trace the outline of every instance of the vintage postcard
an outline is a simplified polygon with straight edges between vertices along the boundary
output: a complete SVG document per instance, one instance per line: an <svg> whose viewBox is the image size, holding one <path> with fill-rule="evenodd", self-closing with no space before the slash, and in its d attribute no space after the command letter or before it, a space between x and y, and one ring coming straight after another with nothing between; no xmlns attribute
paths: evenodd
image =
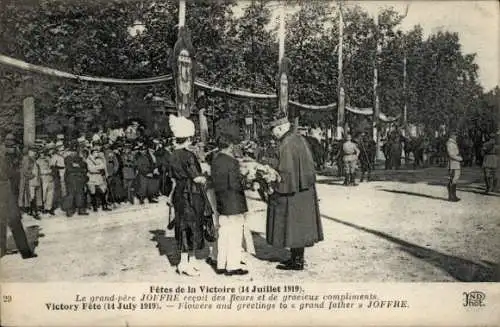
<svg viewBox="0 0 500 327"><path fill-rule="evenodd" d="M497 1L414 1L122 0L0 0L0 325L5 326L254 326L367 326L497 326L500 322L500 119L499 56L500 7Z"/></svg>

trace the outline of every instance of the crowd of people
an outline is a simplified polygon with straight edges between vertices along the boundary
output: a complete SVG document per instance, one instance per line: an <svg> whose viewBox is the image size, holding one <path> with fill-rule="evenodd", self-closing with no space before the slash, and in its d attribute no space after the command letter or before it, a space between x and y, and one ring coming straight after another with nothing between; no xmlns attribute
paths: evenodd
<svg viewBox="0 0 500 327"><path fill-rule="evenodd" d="M238 125L226 123L216 131L213 151L197 151L200 147L194 144L195 130L193 122L186 118L170 116L170 125L173 137L169 139L145 139L141 137L131 138L120 134L111 142L108 135L96 134L68 142L61 137L27 146L21 151L12 133L6 136L0 147L2 169L2 192L10 193L9 198L18 200L10 204L38 218L42 215L54 215L56 208L61 208L69 218L75 214L88 216L88 208L110 210L110 205L133 200L156 202L157 195L164 194L175 218L169 223L169 228L174 229L177 248L182 255L176 269L179 274L195 276L200 273L193 253L208 244L210 254L206 261L217 273L229 276L247 274L243 250L255 253L252 238L246 224L248 208L245 192L247 185L240 169L241 153L261 159L267 157L281 176L265 189L268 205L266 239L271 246L290 249L290 258L280 263L276 269L289 270L303 270L305 266L305 249L324 239L315 186L316 174L312 152L304 138L295 133L286 118L277 118L272 125L276 154L270 156L263 151L257 155L254 147L241 142ZM7 220L16 237L24 233L13 221L20 222L21 215L6 209L7 219L2 219L2 227ZM6 243L2 241L2 252Z"/></svg>
<svg viewBox="0 0 500 327"><path fill-rule="evenodd" d="M107 134L100 131L87 137L83 136L73 140L65 140L64 135L57 135L55 139L41 140L21 149L13 134L6 134L5 143L7 151L8 174L11 182L11 188L20 208L37 219L44 215L54 215L56 209L62 209L69 218L75 214L88 216L88 209L108 211L113 207L127 202L133 204L137 201L142 205L146 201L156 203L158 196L168 194L172 181L167 177L170 146L168 139L145 138L133 131L139 130L139 124L134 122L123 136L116 133Z"/></svg>
<svg viewBox="0 0 500 327"><path fill-rule="evenodd" d="M160 195L167 197L167 204L175 214L168 227L174 230L181 259L176 270L181 274L196 276L200 272L193 254L208 243L210 254L206 261L218 274L243 275L248 273L242 255L244 243L247 252L256 252L246 225L248 207L245 194L246 184L242 177L239 160L243 156L271 165L281 177L267 187L259 190L268 207L267 211L266 240L272 246L290 249L290 259L281 262L276 268L287 270L303 270L305 266L304 249L324 240L315 185L318 168L318 153L323 145L313 135L300 135L285 118L277 118L271 122L271 138L262 147L253 141L242 142L239 126L229 122L220 125L215 132L214 139L208 144L195 142L195 124L187 118L170 116L171 137L146 137L139 123L134 122L125 129L107 130L98 129L91 134L67 141L63 135L56 135L53 139L39 140L22 148L12 133L7 134L1 147L2 163L2 187L8 185L10 197L17 200L16 207L38 219L45 215L54 215L59 208L68 216L89 214L89 210L109 211L123 203L157 203ZM374 166L376 146L368 133L358 133L354 138L347 134L344 140L332 143L330 160L336 161L346 186L356 185L356 172L361 169L361 181L369 178ZM461 152L456 133L452 131L445 145L449 173L448 200L454 202L459 201L456 192L464 157ZM493 133L481 148L487 194L496 188L499 146L497 141L498 133ZM403 141L396 129L389 137L396 143L390 151L401 153L399 146ZM398 168L394 161L387 169Z"/></svg>

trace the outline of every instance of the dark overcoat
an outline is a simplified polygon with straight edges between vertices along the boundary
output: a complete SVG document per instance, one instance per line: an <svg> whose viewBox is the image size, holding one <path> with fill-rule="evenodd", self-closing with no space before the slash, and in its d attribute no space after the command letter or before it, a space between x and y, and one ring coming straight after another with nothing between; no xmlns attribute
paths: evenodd
<svg viewBox="0 0 500 327"><path fill-rule="evenodd" d="M274 192L269 198L267 217L266 239L268 243L276 247L283 247L293 248L308 247L323 239L323 231L320 216L315 181L316 183L314 160L306 140L295 132L290 131L280 141L278 166L276 168L282 179L275 188Z"/></svg>

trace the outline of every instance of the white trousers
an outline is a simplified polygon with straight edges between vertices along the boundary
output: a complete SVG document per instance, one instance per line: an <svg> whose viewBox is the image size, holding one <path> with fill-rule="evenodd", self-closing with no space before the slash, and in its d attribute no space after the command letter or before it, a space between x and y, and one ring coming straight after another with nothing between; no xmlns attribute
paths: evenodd
<svg viewBox="0 0 500 327"><path fill-rule="evenodd" d="M42 189L43 199L44 209L49 210L51 210L53 206L54 202L54 181L52 176L45 176L45 175L41 177L42 181Z"/></svg>
<svg viewBox="0 0 500 327"><path fill-rule="evenodd" d="M243 227L244 221L244 215L242 214L227 216L219 214L219 231L218 229L219 236L217 244L218 249L217 258L217 269L235 270L241 268L242 252Z"/></svg>
<svg viewBox="0 0 500 327"><path fill-rule="evenodd" d="M248 217L249 216L245 215L243 229L243 238L244 250L248 253L253 254L251 255L256 255L256 253L252 235L250 230L248 226Z"/></svg>

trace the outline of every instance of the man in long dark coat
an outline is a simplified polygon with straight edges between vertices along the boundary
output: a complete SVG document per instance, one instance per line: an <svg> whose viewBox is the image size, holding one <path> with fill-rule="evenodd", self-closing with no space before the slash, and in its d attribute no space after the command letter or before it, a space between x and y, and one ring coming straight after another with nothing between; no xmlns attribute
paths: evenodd
<svg viewBox="0 0 500 327"><path fill-rule="evenodd" d="M16 198L12 192L10 184L9 166L8 157L8 151L2 140L0 140L0 224L0 258L6 254L7 246L7 227L9 227L12 233L13 238L20 253L24 259L36 257L37 256L34 252L34 248L29 244L21 221L21 213L17 204Z"/></svg>
<svg viewBox="0 0 500 327"><path fill-rule="evenodd" d="M138 173L136 182L137 186L137 195L141 204L144 204L146 197L150 203L158 203L153 197L153 181L152 183L154 168L155 168L150 156L148 154L147 150L143 144L139 146L139 151L136 157L136 164Z"/></svg>
<svg viewBox="0 0 500 327"><path fill-rule="evenodd" d="M20 169L22 158L22 153L18 146L14 135L10 133L6 135L4 143L5 144L7 165L7 170L9 178L10 183L14 197L17 199L19 194L20 173Z"/></svg>
<svg viewBox="0 0 500 327"><path fill-rule="evenodd" d="M86 196L85 192L88 179L88 169L87 164L81 156L80 156L78 147L76 143L72 143L70 150L70 154L65 158L65 183L67 186L67 196L65 199L64 211L66 211L67 217L72 217L77 210L78 215L88 215L86 202Z"/></svg>
<svg viewBox="0 0 500 327"><path fill-rule="evenodd" d="M312 246L316 243L323 240L323 233L315 184L316 180L314 160L306 140L292 130L290 124L285 117L272 122L272 132L275 137L280 140L278 164L276 168L280 175L281 179L274 188L274 192L270 195L268 203L266 237L268 243L276 247L291 249L291 258L277 266L278 269L287 270L304 270L304 248Z"/></svg>

